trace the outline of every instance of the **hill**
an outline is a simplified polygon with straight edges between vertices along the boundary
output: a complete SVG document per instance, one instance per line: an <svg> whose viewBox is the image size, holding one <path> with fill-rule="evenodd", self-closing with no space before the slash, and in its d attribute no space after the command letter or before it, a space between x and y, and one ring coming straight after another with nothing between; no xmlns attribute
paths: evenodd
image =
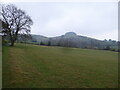
<svg viewBox="0 0 120 90"><path fill-rule="evenodd" d="M118 86L118 52L114 52L101 50L93 50L76 48L56 47L40 46L36 45L24 44L17 44L13 47L11 47L3 46L3 88L31 88L117 88Z"/></svg>
<svg viewBox="0 0 120 90"><path fill-rule="evenodd" d="M55 37L50 37L50 38L40 35L31 35L31 39L27 40L21 39L20 41L20 39L17 41L22 42L33 43L41 45L56 46L70 47L81 48L97 49L107 50L118 51L119 51L118 48L118 44L119 42L109 39L108 41L106 40L99 40L92 38L84 36L78 35L76 33L72 32L68 32L64 35L63 35Z"/></svg>

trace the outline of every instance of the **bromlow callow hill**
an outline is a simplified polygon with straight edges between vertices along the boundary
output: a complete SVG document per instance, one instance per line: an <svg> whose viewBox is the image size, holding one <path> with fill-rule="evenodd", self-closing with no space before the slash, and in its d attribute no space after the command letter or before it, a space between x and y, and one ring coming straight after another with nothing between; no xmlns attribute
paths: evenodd
<svg viewBox="0 0 120 90"><path fill-rule="evenodd" d="M119 51L118 46L118 45L120 42L113 40L109 39L109 40L104 39L106 40L100 40L84 36L78 35L76 33L72 32L68 32L66 33L64 34L66 35L63 35L55 37L47 37L40 35L35 35L31 34L31 38L29 39L28 39L21 37L18 38L17 42L21 42L32 43L40 45L55 46L71 47L79 48L83 48L96 49L102 49L106 50Z"/></svg>

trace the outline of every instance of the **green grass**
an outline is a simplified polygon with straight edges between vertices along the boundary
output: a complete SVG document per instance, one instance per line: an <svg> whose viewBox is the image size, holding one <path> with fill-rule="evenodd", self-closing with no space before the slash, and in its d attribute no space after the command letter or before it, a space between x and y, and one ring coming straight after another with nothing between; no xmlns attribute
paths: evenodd
<svg viewBox="0 0 120 90"><path fill-rule="evenodd" d="M2 36L0 36L0 89L2 89Z"/></svg>
<svg viewBox="0 0 120 90"><path fill-rule="evenodd" d="M81 49L75 48L55 47L42 46L22 44L16 44L15 47L3 47L3 88L9 87L10 88L21 88L19 87L26 88L117 88L118 86L118 53L109 51L97 50Z"/></svg>

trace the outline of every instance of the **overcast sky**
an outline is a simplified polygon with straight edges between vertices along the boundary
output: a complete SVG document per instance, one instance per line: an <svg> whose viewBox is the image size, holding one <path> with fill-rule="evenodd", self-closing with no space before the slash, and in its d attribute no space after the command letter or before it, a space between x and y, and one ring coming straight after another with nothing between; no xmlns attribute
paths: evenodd
<svg viewBox="0 0 120 90"><path fill-rule="evenodd" d="M32 19L34 23L31 29L31 33L33 34L42 35L50 37L59 36L64 34L67 32L75 32L76 34L90 37L102 40L105 39L109 39L118 40L118 3L116 2L22 2L12 2L12 4L14 4L19 8L26 11L26 12Z"/></svg>

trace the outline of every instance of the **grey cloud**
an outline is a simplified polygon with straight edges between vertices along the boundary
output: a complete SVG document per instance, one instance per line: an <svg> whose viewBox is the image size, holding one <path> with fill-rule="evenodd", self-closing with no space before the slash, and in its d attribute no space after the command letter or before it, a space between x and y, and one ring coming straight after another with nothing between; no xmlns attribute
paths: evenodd
<svg viewBox="0 0 120 90"><path fill-rule="evenodd" d="M47 36L54 36L61 35L69 31L72 31L77 33L77 34L89 36L101 39L106 38L117 39L117 33L116 33L118 25L117 20L119 19L117 18L118 12L117 7L117 3L113 2L113 3L108 2L98 3L87 3L89 2L83 3L44 3L39 3L36 2L32 3L15 3L16 5L27 12L32 18L34 22L34 24L32 27L32 33L37 34L39 34ZM107 34L109 35L102 34L105 32L109 33ZM112 32L114 36L112 36L110 38L111 33Z"/></svg>

